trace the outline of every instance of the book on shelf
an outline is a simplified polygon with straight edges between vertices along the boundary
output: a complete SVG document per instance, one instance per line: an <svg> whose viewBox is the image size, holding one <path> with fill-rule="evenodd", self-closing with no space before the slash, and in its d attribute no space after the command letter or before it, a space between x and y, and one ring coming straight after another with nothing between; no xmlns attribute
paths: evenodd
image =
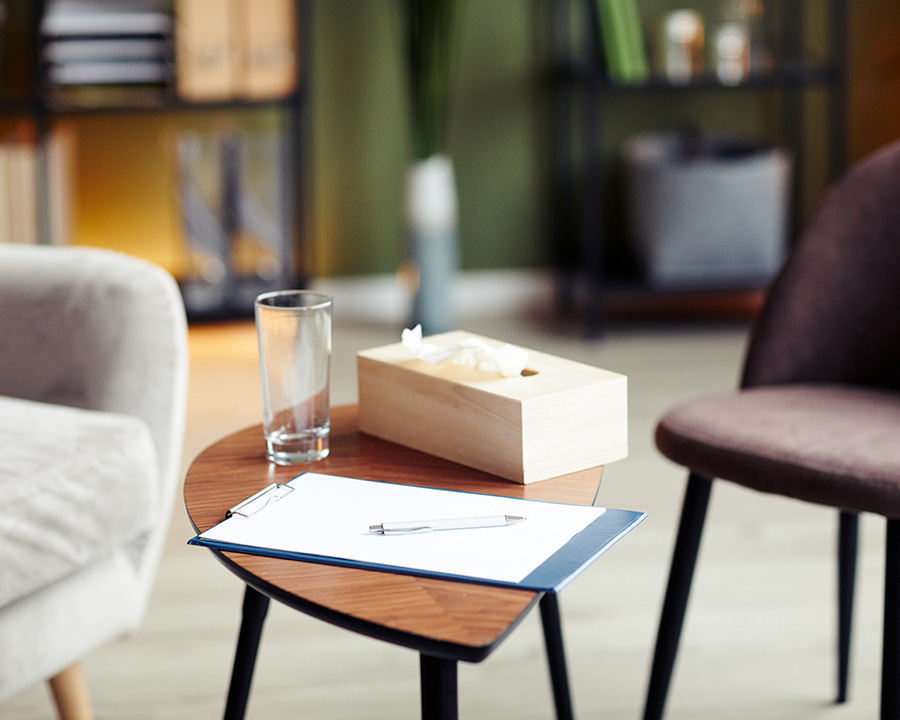
<svg viewBox="0 0 900 720"><path fill-rule="evenodd" d="M71 125L57 125L45 140L44 150L46 158L47 206L48 220L47 224L48 240L51 244L61 245L69 243L74 215L72 196L75 151L76 147L76 131Z"/></svg>
<svg viewBox="0 0 900 720"><path fill-rule="evenodd" d="M162 0L50 0L41 23L41 33L48 37L120 36L127 35L162 35L171 34L172 20Z"/></svg>
<svg viewBox="0 0 900 720"><path fill-rule="evenodd" d="M52 244L66 244L69 240L71 214L70 210L71 160L73 153L73 136L67 130L55 129L46 139L43 151L46 157L46 185L42 186L38 173L38 160L40 151L32 139L12 136L0 141L0 243L34 244L45 241L41 236L38 219L41 193L45 193L47 209L46 241Z"/></svg>
<svg viewBox="0 0 900 720"><path fill-rule="evenodd" d="M8 225L11 241L23 243L35 244L38 242L37 209L37 150L31 143L21 142L10 142L3 146L2 152L5 157L7 177Z"/></svg>
<svg viewBox="0 0 900 720"><path fill-rule="evenodd" d="M36 149L32 142L8 138L0 142L0 242L9 243L34 244L38 243L37 220Z"/></svg>
<svg viewBox="0 0 900 720"><path fill-rule="evenodd" d="M608 78L616 83L635 84L645 81L649 74L649 64L637 0L597 0L600 29L600 39Z"/></svg>
<svg viewBox="0 0 900 720"><path fill-rule="evenodd" d="M48 69L47 78L55 85L120 85L143 84L162 84L167 82L169 73L164 63L152 61L124 61L74 62L52 66Z"/></svg>
<svg viewBox="0 0 900 720"><path fill-rule="evenodd" d="M42 58L46 63L65 65L71 63L110 61L116 62L129 61L145 61L158 60L165 57L169 48L164 38L150 37L152 38L77 38L49 40L43 47Z"/></svg>

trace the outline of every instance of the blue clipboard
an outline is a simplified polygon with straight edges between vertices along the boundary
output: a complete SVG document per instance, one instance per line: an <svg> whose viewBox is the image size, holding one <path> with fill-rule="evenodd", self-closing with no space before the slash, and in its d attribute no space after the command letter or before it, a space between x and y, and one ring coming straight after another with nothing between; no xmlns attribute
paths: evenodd
<svg viewBox="0 0 900 720"><path fill-rule="evenodd" d="M353 568L379 571L543 592L559 592L604 553L645 519L646 513L607 508L599 516L569 539L519 581L513 582L482 576L474 577L461 572L439 572L413 567L307 552L300 547L292 548L265 546L227 541L199 534L188 541L190 545L205 547L213 550L235 552ZM291 483L304 479L304 473L285 485L272 485L232 508L224 522L241 522L241 517L246 518L266 513L267 509L284 498L290 499ZM371 484L385 488L409 488L375 481L340 478L340 480ZM430 492L474 496L480 499L496 497L449 490L428 489ZM525 508L534 503L563 507L563 504L534 500L515 499Z"/></svg>

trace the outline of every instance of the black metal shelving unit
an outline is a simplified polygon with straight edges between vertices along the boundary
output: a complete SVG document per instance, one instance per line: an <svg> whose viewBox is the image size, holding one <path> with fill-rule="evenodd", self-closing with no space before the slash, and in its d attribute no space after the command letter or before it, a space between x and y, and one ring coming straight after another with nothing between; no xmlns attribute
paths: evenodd
<svg viewBox="0 0 900 720"><path fill-rule="evenodd" d="M49 227L48 174L46 147L55 120L68 117L108 115L210 113L224 116L248 111L277 109L283 114L282 126L289 145L289 189L285 201L289 206L289 236L284 244L283 267L287 269L286 277L279 278L279 285L304 286L309 280L310 249L307 240L310 223L310 205L307 200L310 136L310 87L312 6L311 0L294 0L295 35L297 44L297 76L294 90L284 96L257 100L229 99L193 102L179 98L175 88L173 67L171 84L160 88L156 93L135 101L116 99L86 103L66 101L55 92L49 80L44 59L41 26L47 7L47 0L22 0L25 4L25 27L30 75L27 92L13 97L0 96L0 116L16 116L28 120L33 127L37 146L37 188L38 236L41 242L47 242L50 235ZM197 313L193 319L226 319L251 313L253 309L226 305L217 310Z"/></svg>
<svg viewBox="0 0 900 720"><path fill-rule="evenodd" d="M604 329L604 304L611 291L654 293L638 278L616 278L608 272L604 254L607 225L601 199L608 190L605 177L607 160L601 149L606 107L623 97L652 93L676 94L769 92L780 93L783 99L781 137L794 156L794 207L805 168L803 134L809 120L804 108L804 93L815 88L828 92L827 118L817 118L828 123L828 180L837 177L846 166L846 136L847 0L826 0L828 57L815 63L804 49L805 7L803 0L770 0L765 6L775 11L783 40L772 71L749 76L738 85L726 85L709 73L678 85L654 74L641 83L622 84L611 81L604 72L600 44L600 19L595 0L551 0L548 25L552 72L552 221L557 242L558 285L557 300L562 309L574 308L576 290L581 289L584 333L596 337ZM577 49L573 36L578 27L582 34Z"/></svg>

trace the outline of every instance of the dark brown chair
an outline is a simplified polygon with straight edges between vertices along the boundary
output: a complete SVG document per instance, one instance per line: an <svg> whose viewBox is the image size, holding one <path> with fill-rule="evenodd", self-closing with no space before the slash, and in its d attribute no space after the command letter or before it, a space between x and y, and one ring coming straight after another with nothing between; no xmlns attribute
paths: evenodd
<svg viewBox="0 0 900 720"><path fill-rule="evenodd" d="M728 480L750 488L839 509L839 619L838 702L845 701L859 512L873 512L887 517L881 718L900 718L900 316L900 141L886 147L858 163L826 193L773 286L752 333L739 390L684 403L664 416L658 424L655 441L662 454L690 471L655 650L644 715L645 720L662 717L679 640L713 479Z"/></svg>

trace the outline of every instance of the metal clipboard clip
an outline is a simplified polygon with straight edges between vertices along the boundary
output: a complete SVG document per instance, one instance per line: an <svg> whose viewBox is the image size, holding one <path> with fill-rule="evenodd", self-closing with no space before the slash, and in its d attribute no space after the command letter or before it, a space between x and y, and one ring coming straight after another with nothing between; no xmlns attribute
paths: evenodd
<svg viewBox="0 0 900 720"><path fill-rule="evenodd" d="M243 517L251 517L265 508L272 503L276 502L290 493L295 489L289 485L273 483L229 509L226 513L226 519L236 515Z"/></svg>

